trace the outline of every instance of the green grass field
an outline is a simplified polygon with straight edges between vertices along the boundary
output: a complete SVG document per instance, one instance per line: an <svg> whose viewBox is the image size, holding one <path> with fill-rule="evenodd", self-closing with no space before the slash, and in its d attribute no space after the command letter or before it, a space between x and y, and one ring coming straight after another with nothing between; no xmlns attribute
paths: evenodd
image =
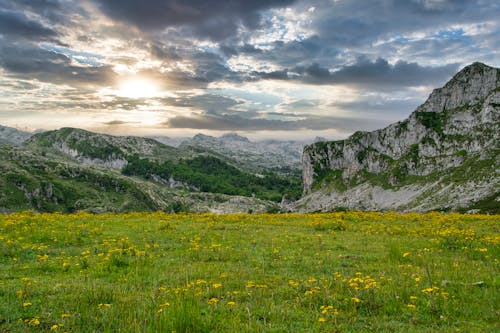
<svg viewBox="0 0 500 333"><path fill-rule="evenodd" d="M80 213L72 215L23 213L0 216L0 332L50 331L63 332L413 332L492 332L500 330L499 258L500 240L500 215L361 213L351 213L271 215L171 215L160 213L109 214L95 215Z"/></svg>

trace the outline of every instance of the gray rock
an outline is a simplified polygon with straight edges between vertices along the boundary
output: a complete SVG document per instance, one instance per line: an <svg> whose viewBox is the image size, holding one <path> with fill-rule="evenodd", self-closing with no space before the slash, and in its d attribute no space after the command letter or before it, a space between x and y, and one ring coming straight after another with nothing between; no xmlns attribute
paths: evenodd
<svg viewBox="0 0 500 333"><path fill-rule="evenodd" d="M341 207L356 209L378 210L382 209L423 211L434 209L454 209L465 207L486 197L498 194L500 181L499 175L500 91L500 70L480 63L474 63L456 74L444 87L434 90L425 103L418 107L406 120L372 132L357 132L346 140L329 142L319 142L305 147L302 159L305 197L295 204L296 209L304 211L329 210Z"/></svg>

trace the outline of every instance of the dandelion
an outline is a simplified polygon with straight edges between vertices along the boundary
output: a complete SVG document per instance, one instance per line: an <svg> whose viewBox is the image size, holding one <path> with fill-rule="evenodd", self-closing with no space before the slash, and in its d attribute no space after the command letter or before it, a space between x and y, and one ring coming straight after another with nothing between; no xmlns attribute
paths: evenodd
<svg viewBox="0 0 500 333"><path fill-rule="evenodd" d="M59 327L59 325L57 324L55 324L51 326L50 330L57 330Z"/></svg>
<svg viewBox="0 0 500 333"><path fill-rule="evenodd" d="M30 302L25 302L21 305L24 307L28 307L32 305L32 303Z"/></svg>
<svg viewBox="0 0 500 333"><path fill-rule="evenodd" d="M319 320L317 321L321 323L326 322L326 318L324 317L319 317L318 319Z"/></svg>
<svg viewBox="0 0 500 333"><path fill-rule="evenodd" d="M40 325L40 321L38 317L35 317L29 321L28 324L31 326L36 326Z"/></svg>
<svg viewBox="0 0 500 333"><path fill-rule="evenodd" d="M218 301L219 303L219 299L215 297L211 298L206 302L210 305L212 305L217 303Z"/></svg>
<svg viewBox="0 0 500 333"><path fill-rule="evenodd" d="M414 296L410 296L409 299L413 301L418 299L418 297Z"/></svg>
<svg viewBox="0 0 500 333"><path fill-rule="evenodd" d="M356 303L360 303L362 301L358 298L356 297L352 297L354 298L351 298L352 302Z"/></svg>
<svg viewBox="0 0 500 333"><path fill-rule="evenodd" d="M233 301L230 301L226 303L228 304L226 305L230 306L234 306L237 304Z"/></svg>
<svg viewBox="0 0 500 333"><path fill-rule="evenodd" d="M299 282L293 280L289 280L288 283L289 286L296 287L299 285Z"/></svg>
<svg viewBox="0 0 500 333"><path fill-rule="evenodd" d="M107 303L99 303L98 306L98 308L107 308L111 307L111 304Z"/></svg>
<svg viewBox="0 0 500 333"><path fill-rule="evenodd" d="M64 319L70 318L72 316L68 313L63 313L62 315L61 313L61 318Z"/></svg>
<svg viewBox="0 0 500 333"><path fill-rule="evenodd" d="M221 287L223 285L220 283L213 283L212 286L214 289L217 289Z"/></svg>
<svg viewBox="0 0 500 333"><path fill-rule="evenodd" d="M404 252L402 256L405 257L409 256L410 254L410 252L405 252L405 254Z"/></svg>

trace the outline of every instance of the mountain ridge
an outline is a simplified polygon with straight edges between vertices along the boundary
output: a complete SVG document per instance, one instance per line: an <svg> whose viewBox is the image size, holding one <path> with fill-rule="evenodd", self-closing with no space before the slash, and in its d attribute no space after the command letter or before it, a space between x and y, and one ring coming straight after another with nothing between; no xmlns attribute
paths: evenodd
<svg viewBox="0 0 500 333"><path fill-rule="evenodd" d="M295 204L294 209L301 211L328 210L341 208L368 210L410 210L423 211L435 209L459 209L470 206L486 197L493 197L493 205L497 204L499 181L498 169L499 143L500 70L480 63L475 63L464 68L442 87L434 90L426 101L405 120L371 132L357 132L345 140L315 143L304 148L303 165L304 197ZM471 176L470 182L462 174L467 166ZM448 176L445 172L456 173L456 181ZM485 176L480 179L472 179L480 175Z"/></svg>

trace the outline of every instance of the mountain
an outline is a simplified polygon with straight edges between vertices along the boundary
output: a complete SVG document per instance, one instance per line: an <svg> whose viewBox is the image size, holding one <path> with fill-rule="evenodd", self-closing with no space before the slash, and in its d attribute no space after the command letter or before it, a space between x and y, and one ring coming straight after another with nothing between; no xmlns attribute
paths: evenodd
<svg viewBox="0 0 500 333"><path fill-rule="evenodd" d="M6 144L0 146L0 212L28 209L69 212L83 210L95 212L106 211L151 211L242 212L251 211L260 212L279 209L278 203L284 198L299 198L301 190L301 178L281 176L268 170L261 170L256 174L238 167L227 158L198 149L170 147L152 139L128 136L114 136L96 133L74 128L62 128L57 130L34 134L20 145Z"/></svg>
<svg viewBox="0 0 500 333"><path fill-rule="evenodd" d="M186 190L185 186L176 187L158 180L135 177L123 174L121 170L109 167L105 164L82 163L77 159L50 147L38 147L32 139L30 144L26 146L0 145L0 212L9 212L30 209L38 211L50 211L73 212L79 210L94 212L157 211L178 212L182 211L201 212L245 212L250 211L261 212L278 209L276 203L255 198L214 193L208 193Z"/></svg>
<svg viewBox="0 0 500 333"><path fill-rule="evenodd" d="M305 147L302 158L303 166L304 197L294 204L294 209L301 211L344 209L416 211L441 210L466 210L499 211L500 167L500 70L480 63L475 63L458 72L444 87L434 90L425 103L420 106L405 120L371 132L357 132L345 140L316 143Z"/></svg>
<svg viewBox="0 0 500 333"><path fill-rule="evenodd" d="M185 139L179 146L179 148L190 149L201 151L205 151L220 157L226 158L236 164L241 168L251 171L256 172L263 170L271 170L284 174L295 174L300 173L302 152L305 142L295 141L287 141L267 140L254 142L245 137L239 135L235 133L227 133L220 137L216 137L199 134L190 139Z"/></svg>
<svg viewBox="0 0 500 333"><path fill-rule="evenodd" d="M0 125L0 144L10 144L19 145L21 144L29 138L32 134L32 133L24 131L21 131L14 128L3 126Z"/></svg>
<svg viewBox="0 0 500 333"><path fill-rule="evenodd" d="M63 153L72 157L83 164L94 165L101 165L116 169L120 169L127 164L126 157L136 154L142 156L161 160L172 159L177 159L190 156L188 152L181 152L177 149L163 144L155 140L141 137L127 136L115 136L90 132L85 130L73 128L61 128L61 129L39 133L32 136L25 142L27 146L53 148Z"/></svg>

